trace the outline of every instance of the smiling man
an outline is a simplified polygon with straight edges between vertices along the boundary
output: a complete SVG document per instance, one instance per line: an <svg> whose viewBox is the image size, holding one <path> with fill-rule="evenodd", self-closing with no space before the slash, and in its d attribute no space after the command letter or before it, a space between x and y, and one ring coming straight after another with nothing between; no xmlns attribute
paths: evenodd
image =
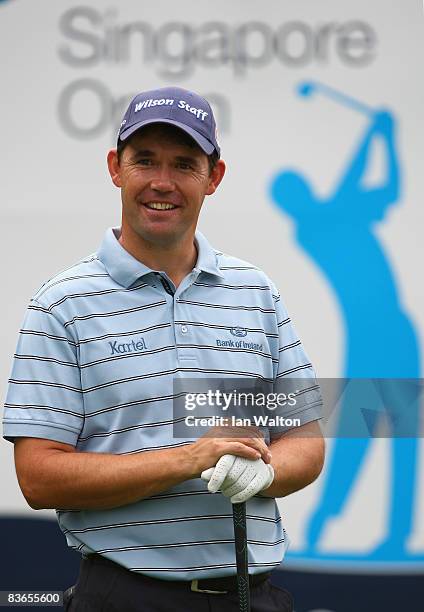
<svg viewBox="0 0 424 612"><path fill-rule="evenodd" d="M23 494L33 509L55 508L68 545L82 555L80 578L65 607L71 611L180 612L219 609L223 612L238 610L231 503L247 501L252 612L292 611L291 594L270 584L269 574L282 560L288 543L275 500L309 485L322 470L324 447L317 423L322 403L316 390L305 391L289 415L299 419L300 427L271 427L261 434L249 428L214 427L197 439L174 437L174 380L185 376L279 380L289 377L314 377L312 369L275 287L262 270L213 249L196 227L205 197L214 194L226 172L216 137L215 119L208 101L196 94L177 87L139 93L131 102L120 127L116 149L110 150L107 160L112 181L122 194L122 226L107 231L100 250L45 283L31 300L19 338L6 400L4 437L14 442L16 471Z"/></svg>
<svg viewBox="0 0 424 612"><path fill-rule="evenodd" d="M124 131L121 136L121 142L125 143L130 136L130 141L126 146L118 145L118 150L111 150L108 155L108 166L114 184L121 189L122 209L122 226L119 241L123 247L135 257L154 270L165 270L176 285L193 269L197 258L194 236L200 212L205 196L213 194L224 176L225 163L211 155L211 161L190 136L167 123L150 123L134 134L128 129L129 135Z"/></svg>

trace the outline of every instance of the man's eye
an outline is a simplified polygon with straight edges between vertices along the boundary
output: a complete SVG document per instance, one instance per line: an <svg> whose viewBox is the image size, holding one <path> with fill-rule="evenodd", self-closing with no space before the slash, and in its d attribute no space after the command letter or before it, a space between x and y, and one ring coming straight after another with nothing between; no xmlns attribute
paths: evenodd
<svg viewBox="0 0 424 612"><path fill-rule="evenodd" d="M150 166L154 163L153 162L150 158L141 158L137 160L137 162L138 164L144 166Z"/></svg>
<svg viewBox="0 0 424 612"><path fill-rule="evenodd" d="M177 166L179 169L188 170L192 168L192 167L189 163L185 162L179 162L178 161Z"/></svg>

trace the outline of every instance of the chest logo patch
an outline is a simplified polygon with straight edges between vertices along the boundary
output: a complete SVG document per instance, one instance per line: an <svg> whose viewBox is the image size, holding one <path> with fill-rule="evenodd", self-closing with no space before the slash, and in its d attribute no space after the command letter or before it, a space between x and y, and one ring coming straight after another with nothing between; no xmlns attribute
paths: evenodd
<svg viewBox="0 0 424 612"><path fill-rule="evenodd" d="M111 351L109 355L113 355L129 353L140 352L146 350L147 348L144 338L140 338L138 341L132 340L129 342L123 342L119 343L118 340L108 342Z"/></svg>
<svg viewBox="0 0 424 612"><path fill-rule="evenodd" d="M243 340L231 340L233 339L226 340L216 339L216 347L223 347L240 349L249 350L259 351L263 351L263 344L256 343L252 342L248 342Z"/></svg>
<svg viewBox="0 0 424 612"><path fill-rule="evenodd" d="M234 336L239 337L243 337L247 336L247 330L243 328L239 327L234 327L230 329L230 333Z"/></svg>

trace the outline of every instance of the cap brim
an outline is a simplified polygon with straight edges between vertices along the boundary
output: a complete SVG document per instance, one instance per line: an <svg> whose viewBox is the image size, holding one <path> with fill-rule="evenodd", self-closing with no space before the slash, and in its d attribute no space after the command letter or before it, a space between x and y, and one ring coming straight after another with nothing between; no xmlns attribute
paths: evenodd
<svg viewBox="0 0 424 612"><path fill-rule="evenodd" d="M125 141L130 136L140 129L148 125L156 123L162 123L174 125L182 130L195 140L202 150L208 155L212 154L216 147L208 140L196 131L180 122L169 119L151 119L136 124L123 131L119 136L117 140Z"/></svg>

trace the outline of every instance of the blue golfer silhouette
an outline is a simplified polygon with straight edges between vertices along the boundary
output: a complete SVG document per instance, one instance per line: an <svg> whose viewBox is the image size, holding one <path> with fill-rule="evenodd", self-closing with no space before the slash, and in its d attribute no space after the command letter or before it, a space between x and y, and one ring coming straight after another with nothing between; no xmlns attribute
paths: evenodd
<svg viewBox="0 0 424 612"><path fill-rule="evenodd" d="M271 195L278 208L294 220L297 242L314 261L330 284L341 309L345 335L345 352L343 374L346 378L377 379L378 394L392 427L391 448L391 486L386 537L367 557L385 560L404 557L406 540L412 529L417 459L418 401L414 398L405 404L405 393L412 393L405 380L419 377L420 369L418 345L413 327L400 301L395 278L387 255L375 232L375 226L382 221L390 206L398 202L400 190L399 164L395 148L395 122L392 114L386 110L376 111L322 84L305 84L298 90L301 95L310 95L314 88L369 115L369 124L333 194L326 200L319 200L301 173L289 170L280 171L272 180ZM320 499L307 527L307 554L320 556L317 549L328 520L341 514L370 445L381 415L381 407L370 407L375 418L368 421L370 437L355 437L355 429L363 415L360 410L354 410L355 396L341 405L336 435ZM383 142L385 150L386 179L380 187L366 187L363 182L371 144L377 137Z"/></svg>

